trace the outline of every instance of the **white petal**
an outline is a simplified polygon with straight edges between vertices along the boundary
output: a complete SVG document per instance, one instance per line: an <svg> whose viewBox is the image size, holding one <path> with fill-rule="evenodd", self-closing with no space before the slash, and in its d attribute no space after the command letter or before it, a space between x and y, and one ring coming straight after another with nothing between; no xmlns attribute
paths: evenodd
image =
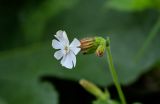
<svg viewBox="0 0 160 104"><path fill-rule="evenodd" d="M69 41L67 35L65 31L60 30L58 31L57 32L55 36L63 45L69 45Z"/></svg>
<svg viewBox="0 0 160 104"><path fill-rule="evenodd" d="M69 41L67 35L65 31L63 31L63 37L69 44Z"/></svg>
<svg viewBox="0 0 160 104"><path fill-rule="evenodd" d="M74 39L70 45L70 48L73 53L74 51L74 53L76 56L81 49L77 47L79 47L81 45L79 40L75 38Z"/></svg>
<svg viewBox="0 0 160 104"><path fill-rule="evenodd" d="M76 65L76 57L74 53L71 53L72 58L72 62L75 68Z"/></svg>
<svg viewBox="0 0 160 104"><path fill-rule="evenodd" d="M65 63L66 56L64 55L61 61L61 65L64 66L64 61Z"/></svg>
<svg viewBox="0 0 160 104"><path fill-rule="evenodd" d="M73 68L73 64L72 60L73 60L71 53L70 52L66 55L65 55L61 61L62 66L67 67L65 68L72 69Z"/></svg>
<svg viewBox="0 0 160 104"><path fill-rule="evenodd" d="M56 49L62 49L63 48L60 42L54 39L52 41L52 47Z"/></svg>
<svg viewBox="0 0 160 104"><path fill-rule="evenodd" d="M73 38L75 39L71 42L70 47L79 47L81 44L79 40L75 38Z"/></svg>
<svg viewBox="0 0 160 104"><path fill-rule="evenodd" d="M55 52L54 57L58 60L62 58L63 54L61 50L59 50Z"/></svg>
<svg viewBox="0 0 160 104"><path fill-rule="evenodd" d="M74 52L75 55L77 55L81 49L81 48L74 47L70 47L70 49L73 53Z"/></svg>
<svg viewBox="0 0 160 104"><path fill-rule="evenodd" d="M62 36L60 35L63 35L63 32L64 31L60 30L56 32L56 36L58 35Z"/></svg>
<svg viewBox="0 0 160 104"><path fill-rule="evenodd" d="M64 31L60 30L58 32L57 30L55 37L60 41L62 41L63 32Z"/></svg>

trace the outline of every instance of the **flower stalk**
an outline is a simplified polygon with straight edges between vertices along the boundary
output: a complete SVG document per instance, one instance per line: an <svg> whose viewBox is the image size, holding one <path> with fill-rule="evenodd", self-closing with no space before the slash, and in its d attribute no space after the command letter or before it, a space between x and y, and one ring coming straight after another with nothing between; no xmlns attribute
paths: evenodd
<svg viewBox="0 0 160 104"><path fill-rule="evenodd" d="M106 50L107 56L109 68L112 76L113 81L118 92L120 99L122 103L122 104L126 104L126 102L123 92L119 83L117 74L114 67L112 56L110 46L110 41L109 36L106 40L106 45L107 43Z"/></svg>

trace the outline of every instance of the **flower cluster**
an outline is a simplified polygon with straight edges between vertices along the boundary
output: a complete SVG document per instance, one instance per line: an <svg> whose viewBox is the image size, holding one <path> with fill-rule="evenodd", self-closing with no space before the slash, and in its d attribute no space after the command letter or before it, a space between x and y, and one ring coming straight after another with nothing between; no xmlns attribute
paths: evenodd
<svg viewBox="0 0 160 104"><path fill-rule="evenodd" d="M54 57L58 60L62 59L61 60L61 65L69 69L71 69L76 66L76 56L81 50L83 54L87 54L96 53L97 56L102 56L104 53L106 46L106 40L104 38L100 37L91 37L82 39L79 41L78 39L74 38L74 39L71 43L70 45L67 35L65 31L60 30L56 33L55 38L57 39L53 39L52 42L52 46L54 49L58 49L59 50L55 52Z"/></svg>

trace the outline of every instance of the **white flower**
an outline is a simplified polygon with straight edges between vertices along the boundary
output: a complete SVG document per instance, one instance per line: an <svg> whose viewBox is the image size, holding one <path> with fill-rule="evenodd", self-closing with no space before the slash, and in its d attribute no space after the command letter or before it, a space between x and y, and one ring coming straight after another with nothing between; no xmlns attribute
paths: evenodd
<svg viewBox="0 0 160 104"><path fill-rule="evenodd" d="M67 68L72 69L74 65L75 68L76 62L76 56L80 50L79 45L80 47L80 41L78 39L74 38L74 39L71 43L70 45L69 42L67 35L65 31L59 30L56 34L55 36L57 39L58 40L54 39L52 41L52 47L56 49L60 49L59 50L55 52L54 57L58 60L62 59L61 62L62 66L66 67Z"/></svg>

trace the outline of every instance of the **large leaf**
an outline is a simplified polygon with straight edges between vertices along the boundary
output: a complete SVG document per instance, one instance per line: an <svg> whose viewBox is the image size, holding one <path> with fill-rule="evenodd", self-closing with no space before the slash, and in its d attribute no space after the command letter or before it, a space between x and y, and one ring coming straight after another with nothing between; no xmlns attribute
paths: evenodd
<svg viewBox="0 0 160 104"><path fill-rule="evenodd" d="M51 86L47 83L38 83L35 81L28 81L27 79L20 78L18 79L22 81L15 81L14 78L10 79L8 79L12 77L8 76L8 78L6 80L2 79L0 79L0 96L5 99L6 102L7 100L7 104L58 104L58 97L56 92L53 88L53 86ZM23 81L21 80L23 79Z"/></svg>
<svg viewBox="0 0 160 104"><path fill-rule="evenodd" d="M0 104L7 104L1 97L0 99Z"/></svg>
<svg viewBox="0 0 160 104"><path fill-rule="evenodd" d="M120 82L124 84L128 84L136 80L137 77L149 69L155 63L160 60L160 51L159 44L160 36L157 35L156 38L152 38L151 44L145 49L145 53L141 56L138 62L135 61L135 57L145 40L147 36L152 30L152 28L156 22L158 13L152 11L137 13L128 13L113 11L105 11L105 8L103 8L105 1L101 0L99 2L90 0L82 0L74 7L70 11L66 11L62 13L55 16L49 24L45 37L48 41L41 41L38 45L38 43L28 45L20 48L12 49L6 49L6 51L0 53L0 92L1 102L20 104L25 100L23 99L30 99L25 103L35 104L39 104L40 101L43 104L48 104L52 103L55 104L58 102L55 100L57 97L56 92L52 89L50 85L39 82L40 78L44 76L53 76L55 77L73 80L78 80L84 78L103 86L108 85L112 83L112 79L109 72L107 63L106 56L99 58L94 55L90 55L86 56L81 54L78 55L76 68L72 70L68 70L62 67L59 62L53 57L54 51L51 46L51 42L54 36L49 34L55 32L60 29L66 30L71 40L74 37L81 38L83 37L94 36L96 35L105 37L109 35L111 38L111 48L113 55L114 63L116 67L119 77ZM32 33L39 34L42 38L42 31L34 29L35 25L34 26L28 25L22 25L27 28L28 33ZM46 28L42 22L40 24L43 30ZM28 34L29 41L32 40L32 35ZM46 17L43 19L45 22L50 18ZM5 43L10 45L13 43ZM40 36L35 36L38 38Z"/></svg>
<svg viewBox="0 0 160 104"><path fill-rule="evenodd" d="M35 70L30 69L29 67L26 67L26 61L27 60L22 61L21 59L21 64L20 62L17 66L15 62L14 64L14 60L10 59L8 60L9 57L12 58L9 56L16 57L13 52L11 55L6 54L8 58L6 58L6 56L1 57L0 69L0 96L5 99L4 100L5 101L7 101L7 104L46 104L58 104L58 98L57 93L51 85L47 83L41 82L41 79L36 77L32 75L34 73L35 75ZM6 62L7 60L10 61L12 60L12 62L11 63L7 65L8 62ZM19 69L20 67L18 66L21 66L21 69ZM18 55L17 53L18 57L20 54ZM3 102L3 98L2 100ZM24 56L24 53L23 54Z"/></svg>
<svg viewBox="0 0 160 104"><path fill-rule="evenodd" d="M111 33L110 38L111 36L111 47L113 54L114 61L119 75L120 81L125 84L133 81L143 72L153 65L159 58L159 43L159 36L152 42L146 51L143 57L138 63L134 62L138 51L141 47L145 40L147 35L148 35L154 25L156 18L157 13L152 13L148 12L142 14L144 15L125 13L112 11L105 13L100 7L103 5L104 1L98 2L92 2L89 9L87 4L91 1L82 1L65 16L65 18L62 18L64 22L61 23L64 29L69 31L68 33L70 38L77 37L79 38L87 36L87 37L92 35L85 35L88 34L98 34L105 37L107 36L107 33ZM30 76L38 78L44 75L53 75L59 77L77 80L81 78L85 78L102 85L108 84L112 82L109 71L108 70L106 57L99 58L94 55L85 56L81 55L77 58L77 65L75 70L61 70L64 69L53 57L53 51L51 45L51 41L54 35L52 35L49 42L44 43L37 45L13 51L8 52L1 55L0 62L0 68L3 73L1 76L10 76L17 77L21 76L26 77ZM80 36L75 35L84 34Z"/></svg>
<svg viewBox="0 0 160 104"><path fill-rule="evenodd" d="M41 40L43 38L43 34L45 31L47 24L51 18L52 18L58 14L59 13L66 9L68 9L72 7L77 1L78 0L66 0L68 1L62 0L46 0L42 2L38 4L40 5L27 6L27 10L26 8L20 13L21 19L20 19L22 30L22 34L24 34L27 41L32 42Z"/></svg>

